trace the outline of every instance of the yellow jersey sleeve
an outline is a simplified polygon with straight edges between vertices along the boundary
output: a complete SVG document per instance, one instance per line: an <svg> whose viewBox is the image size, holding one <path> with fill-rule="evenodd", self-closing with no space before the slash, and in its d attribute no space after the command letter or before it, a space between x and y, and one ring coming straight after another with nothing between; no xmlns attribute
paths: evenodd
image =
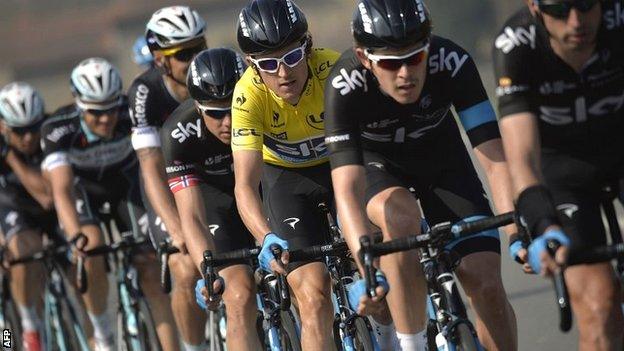
<svg viewBox="0 0 624 351"><path fill-rule="evenodd" d="M292 105L281 98L265 86L261 79L250 66L235 87L232 104L232 150L262 150L264 162L275 165L292 168L308 167L328 162L328 154L324 141L324 85L332 67L339 57L339 53L328 49L314 48L308 58L309 76L297 105Z"/></svg>

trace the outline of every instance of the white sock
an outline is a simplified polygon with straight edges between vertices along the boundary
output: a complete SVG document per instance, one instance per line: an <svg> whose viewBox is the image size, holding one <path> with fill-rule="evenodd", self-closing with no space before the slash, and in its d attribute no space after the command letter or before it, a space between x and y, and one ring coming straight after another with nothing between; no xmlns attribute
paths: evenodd
<svg viewBox="0 0 624 351"><path fill-rule="evenodd" d="M410 334L396 333L398 340L397 350L404 351L424 351L428 350L426 339L426 329L416 334Z"/></svg>
<svg viewBox="0 0 624 351"><path fill-rule="evenodd" d="M373 318L369 318L374 333L381 350L381 351L394 350L397 343L396 330L392 322L388 325L384 325L378 322Z"/></svg>
<svg viewBox="0 0 624 351"><path fill-rule="evenodd" d="M20 304L17 304L18 312L20 316L21 321L21 325L24 332L34 332L38 331L40 324L40 320L37 314L36 308L34 307L24 306Z"/></svg>
<svg viewBox="0 0 624 351"><path fill-rule="evenodd" d="M91 313L88 313L88 316L93 326L94 332L94 337L96 342L105 345L110 344L113 338L112 324L108 314L106 312L99 315L95 315Z"/></svg>
<svg viewBox="0 0 624 351"><path fill-rule="evenodd" d="M205 344L206 343L203 343L199 345L191 345L183 341L183 350L186 351L205 351L207 348Z"/></svg>

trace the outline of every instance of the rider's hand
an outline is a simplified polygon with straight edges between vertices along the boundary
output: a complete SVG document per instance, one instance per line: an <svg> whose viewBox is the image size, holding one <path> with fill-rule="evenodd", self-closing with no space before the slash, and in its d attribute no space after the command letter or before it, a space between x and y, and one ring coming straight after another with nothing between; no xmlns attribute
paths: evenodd
<svg viewBox="0 0 624 351"><path fill-rule="evenodd" d="M0 135L0 159L6 159L6 158L11 150L11 148L2 135Z"/></svg>
<svg viewBox="0 0 624 351"><path fill-rule="evenodd" d="M376 296L371 298L368 295L366 291L366 283L364 279L357 280L348 288L348 298L351 309L361 315L369 315L382 312L381 311L385 308L383 300L389 291L389 285L384 275L379 270L376 274L376 280L378 285L376 289Z"/></svg>
<svg viewBox="0 0 624 351"><path fill-rule="evenodd" d="M517 239L512 241L509 246L509 253L512 259L518 263L521 264L524 272L529 274L533 274L535 273L532 269L528 262L528 251L524 246L521 240Z"/></svg>
<svg viewBox="0 0 624 351"><path fill-rule="evenodd" d="M208 309L209 310L213 311L217 309L219 305L221 296L225 288L223 279L220 277L213 282L214 297L219 297L214 301L210 302L204 279L198 279L196 283L195 290L195 295L197 304L204 310Z"/></svg>
<svg viewBox="0 0 624 351"><path fill-rule="evenodd" d="M261 268L266 271L285 275L287 274L285 266L288 264L288 249L289 247L287 241L280 238L274 233L270 232L264 238L261 251L258 257L259 263ZM273 244L280 246L283 250L280 262L275 259L271 250Z"/></svg>
<svg viewBox="0 0 624 351"><path fill-rule="evenodd" d="M529 263L534 272L541 274L548 277L560 270L560 269L565 263L567 256L567 249L570 244L569 238L558 228L549 228L542 235L532 241L529 247ZM548 240L555 240L561 245L555 254L554 259L548 251L547 244Z"/></svg>
<svg viewBox="0 0 624 351"><path fill-rule="evenodd" d="M79 257L86 257L85 251L88 241L86 235L81 232L79 232L72 237L69 241L71 247L72 259L75 264L75 260Z"/></svg>

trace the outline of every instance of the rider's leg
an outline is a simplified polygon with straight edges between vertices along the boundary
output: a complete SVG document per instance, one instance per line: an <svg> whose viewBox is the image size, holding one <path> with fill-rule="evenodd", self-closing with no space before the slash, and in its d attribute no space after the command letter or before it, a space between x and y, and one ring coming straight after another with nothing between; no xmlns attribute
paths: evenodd
<svg viewBox="0 0 624 351"><path fill-rule="evenodd" d="M143 252L132 257L139 274L141 287L144 294L148 301L160 343L164 351L175 351L179 350L179 345L177 332L171 308L171 301L168 295L163 292L160 283L160 266L154 252Z"/></svg>
<svg viewBox="0 0 624 351"><path fill-rule="evenodd" d="M206 321L206 313L199 307L195 301L195 283L200 278L200 274L192 261L190 255L175 254L170 256L169 263L171 272L174 282L171 293L172 305L175 320L182 340L185 345L201 346L205 340L204 333Z"/></svg>
<svg viewBox="0 0 624 351"><path fill-rule="evenodd" d="M461 263L455 272L465 291L469 301L475 311L476 321L476 331L483 346L488 350L517 350L517 331L515 315L513 309L508 301L501 277L500 254L492 251L479 251L463 257Z"/></svg>
<svg viewBox="0 0 624 351"><path fill-rule="evenodd" d="M312 262L299 267L290 272L287 277L289 285L292 289L298 304L302 324L301 337L301 341L303 350L331 350L335 349L335 344L332 337L333 333L333 305L331 299L331 286L328 272L324 263L320 262Z"/></svg>
<svg viewBox="0 0 624 351"><path fill-rule="evenodd" d="M250 267L247 265L240 264L227 267L219 271L219 274L224 280L226 288L223 294L223 300L225 304L227 321L227 336L236 336L226 338L227 348L231 350L253 351L262 349L258 336L256 325L257 319L257 309L255 296L256 292L255 283Z"/></svg>
<svg viewBox="0 0 624 351"><path fill-rule="evenodd" d="M385 273L391 288L387 297L388 303L397 331L400 335L413 335L423 330L425 325L425 301L426 289L416 251L407 251L381 257L381 269ZM386 188L378 192L367 202L367 213L371 221L382 230L384 241L415 234L420 232L420 220L421 216L416 198L405 188L396 186Z"/></svg>
<svg viewBox="0 0 624 351"><path fill-rule="evenodd" d="M44 279L41 262L33 262L31 263L17 265L10 267L11 282L10 286L12 295L16 303L21 320L22 328L25 333L30 332L37 332L40 326L40 319L37 312L37 307L40 302ZM39 231L31 229L26 229L8 237L8 249L9 257L14 258L22 257L30 255L42 249L42 235Z"/></svg>

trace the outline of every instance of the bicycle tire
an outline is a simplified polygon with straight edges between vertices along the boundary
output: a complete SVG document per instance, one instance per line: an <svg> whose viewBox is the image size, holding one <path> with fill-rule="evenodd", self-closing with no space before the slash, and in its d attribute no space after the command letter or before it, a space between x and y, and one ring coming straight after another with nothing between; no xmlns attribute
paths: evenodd
<svg viewBox="0 0 624 351"><path fill-rule="evenodd" d="M4 324L1 328L10 330L12 333L12 344L11 350L22 351L22 344L23 346L21 323L15 304L13 300L8 300L3 303L3 312Z"/></svg>
<svg viewBox="0 0 624 351"><path fill-rule="evenodd" d="M356 351L374 351L373 338L372 332L369 327L365 320L361 317L357 317L354 321L355 330L354 341L354 346Z"/></svg>
<svg viewBox="0 0 624 351"><path fill-rule="evenodd" d="M138 336L144 351L161 351L162 349L158 337L149 306L144 298L140 298L138 302L138 310L139 334Z"/></svg>
<svg viewBox="0 0 624 351"><path fill-rule="evenodd" d="M299 335L297 331L296 324L294 317L289 311L280 311L280 319L281 321L279 330L280 334L280 339L282 350L287 351L301 351L301 344Z"/></svg>
<svg viewBox="0 0 624 351"><path fill-rule="evenodd" d="M59 319L60 323L61 333L64 337L64 341L67 342L68 350L75 351L89 351L90 349L87 343L85 334L74 310L71 310L70 302L64 299L59 301L60 307L60 314ZM81 344L80 337L82 339L84 344ZM83 335L79 337L79 332ZM78 333L76 330L78 327Z"/></svg>
<svg viewBox="0 0 624 351"><path fill-rule="evenodd" d="M460 323L455 326L453 334L454 334L454 342L456 345L456 351L479 351L480 349L477 343L478 342L470 327L465 323Z"/></svg>
<svg viewBox="0 0 624 351"><path fill-rule="evenodd" d="M206 324L207 330L206 334L208 342L209 347L209 351L225 351L225 340L222 334L221 336L219 321L220 323L220 316L218 311L210 311L208 315L208 320Z"/></svg>

